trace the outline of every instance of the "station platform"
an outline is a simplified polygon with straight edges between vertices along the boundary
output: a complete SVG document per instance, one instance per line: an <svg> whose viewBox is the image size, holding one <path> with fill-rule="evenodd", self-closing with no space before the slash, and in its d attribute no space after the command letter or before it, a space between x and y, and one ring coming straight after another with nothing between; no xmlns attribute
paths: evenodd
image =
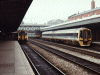
<svg viewBox="0 0 100 75"><path fill-rule="evenodd" d="M28 61L21 48L18 42L19 41L0 41L0 75L35 75Z"/></svg>
<svg viewBox="0 0 100 75"><path fill-rule="evenodd" d="M100 42L95 41L91 43L98 44L100 45Z"/></svg>

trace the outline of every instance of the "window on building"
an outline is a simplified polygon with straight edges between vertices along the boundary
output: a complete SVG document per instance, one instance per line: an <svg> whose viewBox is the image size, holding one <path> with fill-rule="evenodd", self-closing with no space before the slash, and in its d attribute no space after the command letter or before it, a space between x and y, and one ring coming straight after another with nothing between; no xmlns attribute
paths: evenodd
<svg viewBox="0 0 100 75"><path fill-rule="evenodd" d="M96 15L96 13L93 14Z"/></svg>
<svg viewBox="0 0 100 75"><path fill-rule="evenodd" d="M23 31L23 26L22 29Z"/></svg>
<svg viewBox="0 0 100 75"><path fill-rule="evenodd" d="M30 29L33 30L33 27Z"/></svg>
<svg viewBox="0 0 100 75"><path fill-rule="evenodd" d="M90 16L88 13L88 18Z"/></svg>
<svg viewBox="0 0 100 75"><path fill-rule="evenodd" d="M84 18L84 16L81 17Z"/></svg>
<svg viewBox="0 0 100 75"><path fill-rule="evenodd" d="M29 29L30 31L30 28Z"/></svg>
<svg viewBox="0 0 100 75"><path fill-rule="evenodd" d="M20 29L20 28L21 27L17 28Z"/></svg>
<svg viewBox="0 0 100 75"><path fill-rule="evenodd" d="M37 28L39 27L35 27L35 30L39 29Z"/></svg>
<svg viewBox="0 0 100 75"><path fill-rule="evenodd" d="M24 29L27 30L27 27Z"/></svg>
<svg viewBox="0 0 100 75"><path fill-rule="evenodd" d="M29 29L32 30L32 28Z"/></svg>
<svg viewBox="0 0 100 75"><path fill-rule="evenodd" d="M29 27L27 27L27 30L29 30Z"/></svg>

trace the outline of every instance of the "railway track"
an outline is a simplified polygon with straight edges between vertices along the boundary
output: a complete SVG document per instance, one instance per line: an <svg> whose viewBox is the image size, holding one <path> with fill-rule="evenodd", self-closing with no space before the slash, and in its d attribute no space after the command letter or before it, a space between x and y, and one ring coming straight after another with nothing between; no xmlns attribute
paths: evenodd
<svg viewBox="0 0 100 75"><path fill-rule="evenodd" d="M99 59L100 57L100 49L98 53L98 50L97 52L95 48L95 50L91 49L87 48L83 49L85 48L80 48L67 45L65 45L57 43L45 41L37 39L34 39L38 42L42 42L42 43L54 46L62 48L62 49L66 49L71 51L76 52L87 55L94 57Z"/></svg>
<svg viewBox="0 0 100 75"><path fill-rule="evenodd" d="M84 59L82 59L80 58L66 53L58 50L44 45L36 42L30 41L29 42L38 46L48 51L61 57L72 62L82 66L98 74L100 74L100 65L86 60Z"/></svg>
<svg viewBox="0 0 100 75"><path fill-rule="evenodd" d="M83 45L83 47L81 46L82 47L78 46L77 47L77 48L81 49L79 48L83 49L81 48L85 49L92 50L99 52L100 52L100 44L92 43L91 46L84 47ZM56 44L61 45L61 44L53 42L47 41L45 41L41 39L34 39L40 41L44 41L44 44L46 42L47 43L48 42L52 44L52 43ZM65 46L67 46L67 48L70 47L76 48L76 47L75 45L71 46L73 45L68 45L64 43L62 44ZM31 39L33 39L32 37Z"/></svg>
<svg viewBox="0 0 100 75"><path fill-rule="evenodd" d="M35 75L65 75L65 74L52 64L42 56L37 52L30 47L26 44L21 44L21 46L23 50L29 61L30 62L34 72L35 72Z"/></svg>
<svg viewBox="0 0 100 75"><path fill-rule="evenodd" d="M84 48L86 49L95 50L95 51L100 52L100 44L91 43L93 44L89 47Z"/></svg>

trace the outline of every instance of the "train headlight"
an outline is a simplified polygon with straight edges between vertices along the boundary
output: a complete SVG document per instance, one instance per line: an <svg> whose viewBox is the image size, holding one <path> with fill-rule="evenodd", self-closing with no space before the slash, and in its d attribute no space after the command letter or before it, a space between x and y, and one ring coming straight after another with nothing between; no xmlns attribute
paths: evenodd
<svg viewBox="0 0 100 75"><path fill-rule="evenodd" d="M18 38L21 39L21 37Z"/></svg>

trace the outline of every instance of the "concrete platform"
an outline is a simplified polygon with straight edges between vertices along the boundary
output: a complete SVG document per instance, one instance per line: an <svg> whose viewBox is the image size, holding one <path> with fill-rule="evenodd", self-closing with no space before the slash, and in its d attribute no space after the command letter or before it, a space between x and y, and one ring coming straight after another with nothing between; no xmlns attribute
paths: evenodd
<svg viewBox="0 0 100 75"><path fill-rule="evenodd" d="M0 41L0 75L35 75L31 68L29 63L22 50L18 42L16 41Z"/></svg>
<svg viewBox="0 0 100 75"><path fill-rule="evenodd" d="M99 44L100 46L100 42L93 42L91 43Z"/></svg>

